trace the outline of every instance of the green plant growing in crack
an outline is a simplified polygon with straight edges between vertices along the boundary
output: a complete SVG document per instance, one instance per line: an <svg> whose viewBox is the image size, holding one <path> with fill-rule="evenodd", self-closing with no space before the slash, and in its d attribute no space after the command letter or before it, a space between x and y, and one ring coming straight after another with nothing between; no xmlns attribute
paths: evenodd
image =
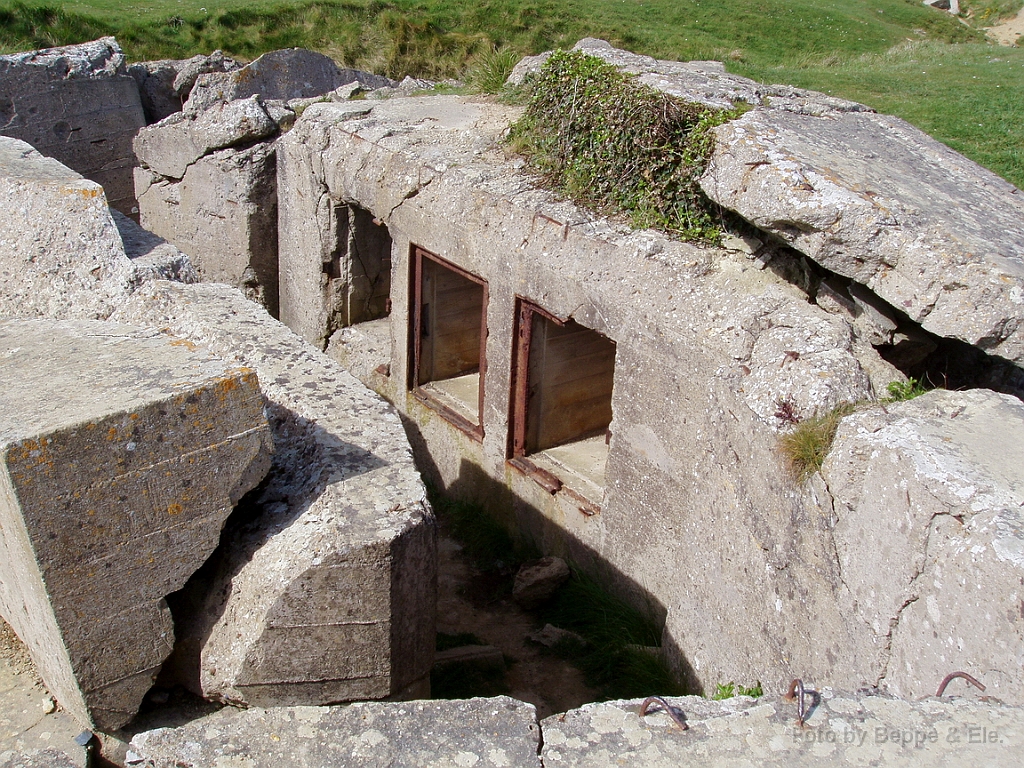
<svg viewBox="0 0 1024 768"><path fill-rule="evenodd" d="M819 471L832 446L838 426L843 418L856 410L853 404L843 404L825 413L802 420L780 438L780 448L795 478L801 482L806 481L810 476Z"/></svg>
<svg viewBox="0 0 1024 768"><path fill-rule="evenodd" d="M713 128L741 114L743 109L724 110L687 102L639 83L634 75L625 74L601 59L578 51L557 51L528 84L529 95L525 115L511 127L508 141L513 150L524 155L543 183L576 202L605 214L626 213L634 227L658 229L681 239L718 243L724 214L706 196L698 183L714 147Z"/></svg>
<svg viewBox="0 0 1024 768"><path fill-rule="evenodd" d="M713 700L723 700L739 696L748 696L754 698L758 698L764 694L760 681L757 681L753 686L749 687L738 685L731 681L728 683L720 683L716 684L716 691L709 697Z"/></svg>
<svg viewBox="0 0 1024 768"><path fill-rule="evenodd" d="M905 382L893 381L887 385L888 396L882 399L881 402L886 403L892 403L905 401L913 399L931 390L917 379L911 377Z"/></svg>

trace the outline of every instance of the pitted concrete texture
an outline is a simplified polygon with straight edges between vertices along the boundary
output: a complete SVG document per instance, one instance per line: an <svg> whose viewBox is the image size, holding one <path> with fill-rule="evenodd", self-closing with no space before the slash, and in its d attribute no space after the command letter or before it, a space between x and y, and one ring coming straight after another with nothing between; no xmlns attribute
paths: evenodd
<svg viewBox="0 0 1024 768"><path fill-rule="evenodd" d="M899 766L929 768L937 766L1018 766L1024 743L1024 710L993 704L931 699L913 702L866 694L835 693L826 689L807 697L809 713L803 728L796 723L796 704L774 696L755 700L743 696L718 702L694 697L671 698L667 702L683 714L689 729L684 731L655 705L643 719L639 717L640 700L592 704L542 721L543 745L541 756L545 768L610 768L614 766L736 768L743 766Z"/></svg>
<svg viewBox="0 0 1024 768"><path fill-rule="evenodd" d="M985 694L1014 705L1024 705L1024 406L1017 398L980 389L962 392L935 390L913 400L864 410L844 420L821 473L831 499L833 534L844 585L839 599L880 652L870 682L904 697L921 697L934 692L939 681L952 670L964 670L986 686ZM965 697L982 695L958 682Z"/></svg>
<svg viewBox="0 0 1024 768"><path fill-rule="evenodd" d="M135 159L132 149L132 138L145 121L137 83L127 72L124 55L114 38L107 37L78 45L0 56L0 134L26 141L44 155L54 158L103 186L112 205L128 215L135 204L132 175Z"/></svg>
<svg viewBox="0 0 1024 768"><path fill-rule="evenodd" d="M207 697L259 706L425 695L435 638L436 548L433 518L400 421L394 409L235 290L217 284L182 285L159 281L139 290L117 316L132 322L164 327L258 371L275 434L275 464L257 499L254 516L231 535L217 571L202 579L190 593L194 623L180 629L180 668L195 677L184 681Z"/></svg>
<svg viewBox="0 0 1024 768"><path fill-rule="evenodd" d="M112 218L103 189L57 161L42 155L22 140L0 137L0 210L4 211L4 225L0 230L0 317L106 318L131 290L135 272L131 262L125 255L120 236Z"/></svg>
<svg viewBox="0 0 1024 768"><path fill-rule="evenodd" d="M302 707L239 711L227 709L179 728L155 730L138 734L131 743L127 764L130 768L210 768L229 765L241 768L274 768L285 765L296 768L419 768L448 766L452 768L542 768L538 756L540 731L533 706L507 697L453 701L417 701L405 703L359 703L348 706L324 708Z"/></svg>
<svg viewBox="0 0 1024 768"><path fill-rule="evenodd" d="M4 467L0 476L0 610L27 645L43 679L62 706L84 725L107 730L121 726L134 715L155 674L171 650L174 630L163 596L179 589L216 547L223 522L239 498L263 477L270 465L270 437L255 373L226 363L189 342L152 331L105 322L32 320L0 322L0 443Z"/></svg>
<svg viewBox="0 0 1024 768"><path fill-rule="evenodd" d="M80 768L80 764L75 763L66 753L56 749L48 748L43 750L11 751L0 751L0 768Z"/></svg>

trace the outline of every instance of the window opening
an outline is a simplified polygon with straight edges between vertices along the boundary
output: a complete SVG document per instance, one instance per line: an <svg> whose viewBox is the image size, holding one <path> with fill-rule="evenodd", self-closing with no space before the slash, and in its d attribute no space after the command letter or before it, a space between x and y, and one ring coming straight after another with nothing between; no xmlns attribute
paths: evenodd
<svg viewBox="0 0 1024 768"><path fill-rule="evenodd" d="M554 493L566 486L596 505L603 495L607 460L616 344L603 335L572 320L561 320L529 301L519 298L516 323L512 407L510 461Z"/></svg>
<svg viewBox="0 0 1024 768"><path fill-rule="evenodd" d="M482 377L486 367L486 315L488 292L486 281L414 245L413 250L413 308L412 340L413 360L410 386L415 396L464 431L479 440L483 434L483 400Z"/></svg>

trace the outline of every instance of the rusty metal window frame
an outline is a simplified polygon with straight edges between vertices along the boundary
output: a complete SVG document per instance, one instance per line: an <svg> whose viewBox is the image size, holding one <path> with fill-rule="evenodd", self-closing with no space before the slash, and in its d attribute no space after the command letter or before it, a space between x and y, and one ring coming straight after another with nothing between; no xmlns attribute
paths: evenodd
<svg viewBox="0 0 1024 768"><path fill-rule="evenodd" d="M592 516L600 513L600 506L564 484L560 478L531 461L526 451L529 381L529 364L535 314L561 327L566 325L567 319L558 317L527 298L516 294L515 317L512 344L512 371L510 386L509 432L506 456L507 463L532 479L551 494L563 494L574 504L584 516Z"/></svg>
<svg viewBox="0 0 1024 768"><path fill-rule="evenodd" d="M434 410L460 430L478 442L482 442L484 434L483 416L484 410L484 379L487 369L486 346L487 334L487 311L489 300L489 287L486 280L419 246L411 243L410 248L412 310L410 314L410 358L408 388L419 402ZM478 423L474 424L424 390L419 383L421 354L422 324L422 286L423 264L426 259L482 287L483 297L480 324Z"/></svg>

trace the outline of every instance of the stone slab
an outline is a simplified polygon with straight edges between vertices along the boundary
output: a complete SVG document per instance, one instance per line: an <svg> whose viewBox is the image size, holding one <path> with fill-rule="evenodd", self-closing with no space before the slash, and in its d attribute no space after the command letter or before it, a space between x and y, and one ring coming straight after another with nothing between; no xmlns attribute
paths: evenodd
<svg viewBox="0 0 1024 768"><path fill-rule="evenodd" d="M0 134L24 140L43 154L56 159L103 186L111 205L129 215L135 205L132 174L135 161L131 141L145 120L137 83L127 72L124 55L114 38L107 37L83 44L0 56Z"/></svg>
<svg viewBox="0 0 1024 768"><path fill-rule="evenodd" d="M357 766L417 768L432 766L473 766L477 768L540 768L538 727L534 706L505 697L456 701L419 701L404 703L359 703L343 707L318 708L308 707L238 710L227 709L176 729L159 729L138 734L131 742L127 765L131 768L202 768L229 765L250 768L269 768L284 765L306 768L353 768Z"/></svg>
<svg viewBox="0 0 1024 768"><path fill-rule="evenodd" d="M716 129L716 150L700 183L710 198L787 243L830 270L857 281L934 334L961 340L1019 364L1024 363L1024 195L1017 188L895 117L864 112L834 112L822 115L797 114L783 109L758 108Z"/></svg>
<svg viewBox="0 0 1024 768"><path fill-rule="evenodd" d="M136 169L136 185L142 226L186 252L204 280L222 282L243 290L250 299L262 304L275 316L278 308L278 280L276 150L273 142L262 142L246 147L221 149L202 156L186 168L180 181L163 177L144 168Z"/></svg>
<svg viewBox="0 0 1024 768"><path fill-rule="evenodd" d="M0 229L0 316L105 319L129 292L134 281L134 269L125 254L102 187L53 159L45 157L21 140L0 137L0 208L5 214L4 228Z"/></svg>
<svg viewBox="0 0 1024 768"><path fill-rule="evenodd" d="M121 726L133 716L171 648L174 630L163 597L179 589L217 546L222 523L242 494L258 482L269 468L271 444L256 376L252 371L230 365L190 343L155 331L102 322L33 320L0 322L0 446L3 459L0 531L5 556L0 559L0 609L30 650L42 676L60 703L83 725L109 730Z"/></svg>
<svg viewBox="0 0 1024 768"><path fill-rule="evenodd" d="M825 688L811 696L805 727L796 724L796 705L774 695L755 700L743 696L717 702L695 697L668 698L668 703L681 712L689 729L685 731L656 707L644 719L638 716L641 700L596 703L541 721L544 745L540 755L546 768L577 766L589 768L636 765L648 768L770 766L815 766L860 765L920 767L978 765L1016 767L1024 744L1024 710L992 704L932 699L914 702L867 694L836 692Z"/></svg>
<svg viewBox="0 0 1024 768"><path fill-rule="evenodd" d="M276 457L267 481L252 501L251 516L227 533L217 566L186 591L193 619L181 628L175 666L182 681L206 697L256 706L335 702L349 699L426 696L435 638L436 547L433 517L402 426L394 409L235 290L222 285L155 282L139 290L118 314L119 319L167 328L259 372L275 437Z"/></svg>
<svg viewBox="0 0 1024 768"><path fill-rule="evenodd" d="M199 76L184 107L185 112L199 113L220 101L228 101L258 95L267 100L287 101L326 94L347 83L357 82L369 88L393 85L393 81L377 75L350 69L341 69L328 56L301 48L291 48L266 53L236 72L205 74Z"/></svg>

